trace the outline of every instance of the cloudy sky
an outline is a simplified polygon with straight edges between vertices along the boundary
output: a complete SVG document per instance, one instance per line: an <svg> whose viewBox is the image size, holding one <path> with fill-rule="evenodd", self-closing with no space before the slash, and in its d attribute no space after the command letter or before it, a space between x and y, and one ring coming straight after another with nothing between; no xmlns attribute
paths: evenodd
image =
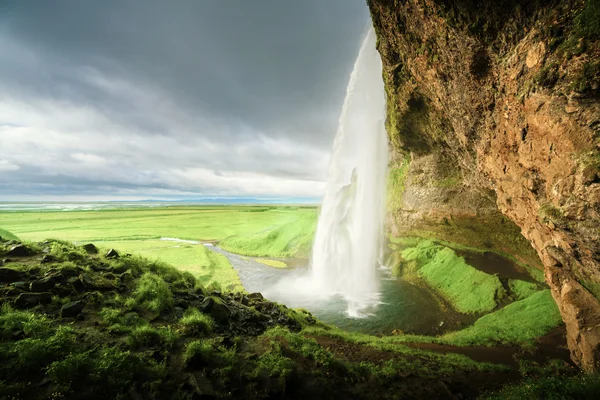
<svg viewBox="0 0 600 400"><path fill-rule="evenodd" d="M0 201L29 200L56 200L230 197L313 198L322 195L330 151L348 79L369 20L365 0L307 0L297 1L267 0L53 0L0 0L0 197Z"/></svg>

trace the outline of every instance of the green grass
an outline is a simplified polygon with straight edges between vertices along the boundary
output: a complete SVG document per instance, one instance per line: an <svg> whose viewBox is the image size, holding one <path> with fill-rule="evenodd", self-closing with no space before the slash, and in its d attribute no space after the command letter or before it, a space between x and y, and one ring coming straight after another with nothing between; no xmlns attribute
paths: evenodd
<svg viewBox="0 0 600 400"><path fill-rule="evenodd" d="M262 264L276 268L287 268L287 264L286 263L281 261L268 259L257 258L253 260L255 261Z"/></svg>
<svg viewBox="0 0 600 400"><path fill-rule="evenodd" d="M216 284L229 291L242 291L243 287L237 274L225 256L214 252L202 245L156 240L132 240L130 241L112 241L97 243L106 248L115 248L123 252L127 252L141 255L150 259L157 260L176 266L178 270L190 272L205 286Z"/></svg>
<svg viewBox="0 0 600 400"><path fill-rule="evenodd" d="M159 239L163 237L172 237L189 240L210 241L214 240L219 241L234 235L244 236L279 227L287 223L308 220L316 220L316 209L312 207L291 208L287 207L195 206L179 206L136 209L122 209L91 211L50 212L46 211L12 212L0 212L0 226L14 233L24 240L39 241L49 237L78 242L122 241L148 239Z"/></svg>
<svg viewBox="0 0 600 400"><path fill-rule="evenodd" d="M180 325L182 326L185 333L191 335L197 335L203 333L208 333L212 332L214 324L214 320L208 315L204 314L195 308L190 308L185 311L184 316L180 320Z"/></svg>
<svg viewBox="0 0 600 400"><path fill-rule="evenodd" d="M11 240L20 241L20 240L17 236L6 230L0 228L0 238L1 238L5 240Z"/></svg>
<svg viewBox="0 0 600 400"><path fill-rule="evenodd" d="M236 253L251 256L284 258L289 257L308 258L310 254L318 216L316 210L311 210L311 212L301 214L292 220L277 226L248 234L239 234L228 237L221 241L219 245L226 250Z"/></svg>
<svg viewBox="0 0 600 400"><path fill-rule="evenodd" d="M170 264L181 270L190 272L206 287L213 285L229 291L244 291L237 274L225 256L214 252L204 246L190 243L159 240L163 237L200 241L220 241L221 246L229 251L250 256L279 258L294 257L304 258L309 256L317 220L317 209L312 207L240 206L178 206L153 208L58 212L38 211L16 212L0 212L0 225L16 233L25 240L41 240L53 238L84 243L91 242L104 249L115 248L121 253L131 253ZM53 252L62 259L76 262L77 254L63 254L60 243L53 247ZM6 231L0 229L0 236L7 238Z"/></svg>
<svg viewBox="0 0 600 400"><path fill-rule="evenodd" d="M130 335L128 336L127 341L128 345L133 349L139 349L144 347L161 346L170 349L177 340L179 336L169 327L160 327L156 328L148 325L140 326L132 330Z"/></svg>
<svg viewBox="0 0 600 400"><path fill-rule="evenodd" d="M392 211L401 209L403 205L403 195L405 190L406 178L409 167L409 160L408 156L403 158L400 162L390 168L388 172L387 189L386 202L387 210Z"/></svg>
<svg viewBox="0 0 600 400"><path fill-rule="evenodd" d="M531 348L535 339L545 334L562 323L562 319L558 308L551 295L550 290L544 290L535 293L523 300L514 302L499 310L481 317L473 325L462 330L448 333L438 337L411 335L402 335L385 338L388 342L397 343L423 342L444 344L458 346L473 346L518 345Z"/></svg>
<svg viewBox="0 0 600 400"><path fill-rule="evenodd" d="M464 346L469 345L498 343L503 344L515 344L528 345L536 338L541 336L562 323L562 319L558 308L551 295L550 290L545 290L536 293L522 300L510 304L498 311L486 315L478 319L472 327L442 336L441 341L445 343Z"/></svg>
<svg viewBox="0 0 600 400"><path fill-rule="evenodd" d="M433 289L451 303L456 310L462 313L480 313L492 311L497 305L497 300L504 297L506 293L498 277L484 273L470 266L450 248L437 245L430 241L421 241L417 246L402 250L402 257L405 261L418 263L418 269L417 274Z"/></svg>
<svg viewBox="0 0 600 400"><path fill-rule="evenodd" d="M538 285L520 280L509 280L509 287L512 293L517 300L522 300L539 291Z"/></svg>
<svg viewBox="0 0 600 400"><path fill-rule="evenodd" d="M530 378L521 383L506 387L498 392L478 397L482 400L536 400L540 399L549 400L565 400L569 399L588 400L593 400L597 399L600 392L600 376L596 375L582 375L572 376L574 377L554 376L535 378Z"/></svg>
<svg viewBox="0 0 600 400"><path fill-rule="evenodd" d="M130 301L128 301L128 305L136 306L144 308L156 313L161 313L170 311L173 308L174 302L173 294L167 282L161 277L151 272L147 272L137 281L137 286Z"/></svg>

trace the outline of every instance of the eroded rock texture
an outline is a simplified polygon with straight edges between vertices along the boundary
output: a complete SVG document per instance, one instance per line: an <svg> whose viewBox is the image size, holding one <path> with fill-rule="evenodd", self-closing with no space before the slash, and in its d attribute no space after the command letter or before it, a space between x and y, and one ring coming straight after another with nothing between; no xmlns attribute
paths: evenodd
<svg viewBox="0 0 600 400"><path fill-rule="evenodd" d="M378 47L382 56L388 101L388 131L392 143L391 188L388 222L393 233L414 233L424 236L435 236L512 254L524 262L542 268L566 323L568 339L573 359L588 370L600 370L600 153L600 5L598 0L571 1L379 0L368 0L378 39Z"/></svg>

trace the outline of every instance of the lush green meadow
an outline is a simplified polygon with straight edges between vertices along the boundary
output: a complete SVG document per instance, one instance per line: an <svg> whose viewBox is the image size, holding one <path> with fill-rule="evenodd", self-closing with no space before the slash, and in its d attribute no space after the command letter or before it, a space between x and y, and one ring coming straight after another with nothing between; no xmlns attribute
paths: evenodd
<svg viewBox="0 0 600 400"><path fill-rule="evenodd" d="M122 252L136 254L166 262L182 270L191 272L205 284L217 283L228 289L237 290L242 288L237 275L225 257L197 244L161 240L161 238L173 238L203 242L218 242L220 246L229 251L250 256L280 258L293 257L308 258L318 214L316 207L270 206L167 206L163 207L133 209L127 208L90 211L42 211L0 212L0 228L12 233L23 240L36 241L53 238L77 242L91 242L100 247L117 249Z"/></svg>

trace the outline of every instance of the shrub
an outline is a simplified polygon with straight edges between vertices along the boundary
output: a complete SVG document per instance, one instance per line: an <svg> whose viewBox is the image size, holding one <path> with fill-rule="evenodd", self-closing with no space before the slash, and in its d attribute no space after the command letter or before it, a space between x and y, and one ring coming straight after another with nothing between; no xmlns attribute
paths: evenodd
<svg viewBox="0 0 600 400"><path fill-rule="evenodd" d="M208 364L213 356L215 351L212 342L205 340L199 340L188 343L186 346L183 358L187 365L193 363L195 364L202 363Z"/></svg>
<svg viewBox="0 0 600 400"><path fill-rule="evenodd" d="M138 349L144 347L161 347L172 348L179 336L169 327L161 327L157 328L147 325L138 327L132 330L130 335L127 339L127 342L130 347L134 349Z"/></svg>
<svg viewBox="0 0 600 400"><path fill-rule="evenodd" d="M151 311L158 313L169 311L173 308L174 302L173 295L168 285L163 279L163 278L153 273L147 272L141 276L137 283L137 287L133 293L134 304L138 306L143 307Z"/></svg>
<svg viewBox="0 0 600 400"><path fill-rule="evenodd" d="M204 333L209 333L213 330L214 323L213 319L209 316L201 312L195 308L189 308L185 313L183 317L180 319L180 323L183 327L185 334L190 335L196 335Z"/></svg>

